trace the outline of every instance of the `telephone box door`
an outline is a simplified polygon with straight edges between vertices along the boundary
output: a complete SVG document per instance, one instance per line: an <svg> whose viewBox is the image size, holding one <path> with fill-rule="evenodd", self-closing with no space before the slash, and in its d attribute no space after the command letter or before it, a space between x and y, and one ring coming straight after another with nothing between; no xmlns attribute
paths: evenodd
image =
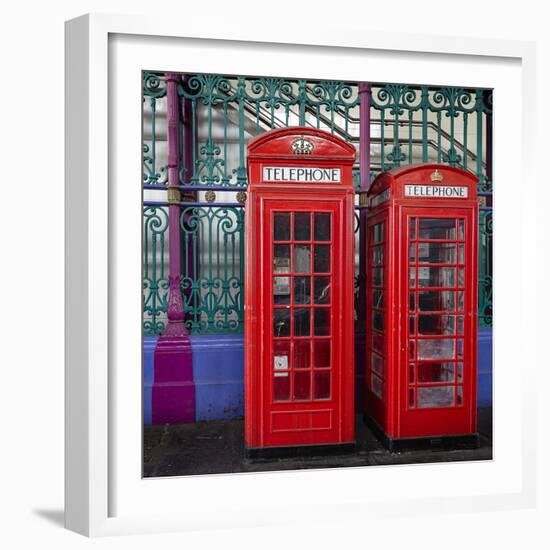
<svg viewBox="0 0 550 550"><path fill-rule="evenodd" d="M407 383L401 385L400 407L402 436L445 433L464 434L475 431L475 416L472 412L476 401L474 364L476 351L472 347L475 316L470 313L475 310L475 276L474 270L476 250L472 209L425 209L404 207L402 211L403 227L407 228L406 237L402 242L402 257L406 261L407 269L402 270L400 283L404 296L408 296L407 314L403 320L402 334L407 335L401 364L405 369L401 376Z"/></svg>
<svg viewBox="0 0 550 550"><path fill-rule="evenodd" d="M340 251L342 236L342 201L318 200L310 196L305 200L266 200L262 245L264 259L263 288L268 290L264 306L267 310L264 347L270 359L263 362L263 421L266 446L320 444L341 440L341 385L342 329L339 317L344 284Z"/></svg>

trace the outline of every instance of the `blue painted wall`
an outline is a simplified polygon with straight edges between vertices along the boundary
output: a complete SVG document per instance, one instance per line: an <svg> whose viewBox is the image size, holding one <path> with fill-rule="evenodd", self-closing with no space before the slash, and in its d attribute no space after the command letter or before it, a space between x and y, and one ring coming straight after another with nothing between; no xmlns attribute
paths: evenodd
<svg viewBox="0 0 550 550"><path fill-rule="evenodd" d="M210 336L190 336L192 348L196 406L196 421L202 421L244 417L244 335L212 335ZM478 348L478 407L492 407L492 329L479 329ZM145 336L144 341L143 382L143 400L144 424L152 423L152 388L154 377L154 352L158 337ZM363 373L357 368L356 377L356 393L360 391L364 383Z"/></svg>
<svg viewBox="0 0 550 550"><path fill-rule="evenodd" d="M193 355L193 369L195 386L196 406L196 420L200 421L220 419L239 418L244 417L244 339L243 335L190 336Z"/></svg>
<svg viewBox="0 0 550 550"><path fill-rule="evenodd" d="M144 336L143 353L143 419L145 424L152 424L152 388L154 380L154 353L158 337L156 336Z"/></svg>
<svg viewBox="0 0 550 550"><path fill-rule="evenodd" d="M488 407L492 406L492 379L493 375L492 360L492 328L479 329L478 338L478 407Z"/></svg>

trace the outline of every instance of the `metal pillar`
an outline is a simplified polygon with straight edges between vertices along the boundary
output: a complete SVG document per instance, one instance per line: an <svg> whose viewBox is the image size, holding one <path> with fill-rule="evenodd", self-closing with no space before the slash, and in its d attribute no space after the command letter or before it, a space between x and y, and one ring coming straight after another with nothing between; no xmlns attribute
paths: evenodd
<svg viewBox="0 0 550 550"><path fill-rule="evenodd" d="M166 423L186 423L195 421L195 389L193 379L192 356L188 332L184 323L185 314L181 288L180 193L178 187L179 149L178 120L179 102L177 92L179 76L173 73L166 73L167 91L167 130L168 152L168 184L167 188L169 208L169 298L167 311L168 321L165 331L159 338L155 352L154 367L154 383L152 391L152 420L153 424Z"/></svg>

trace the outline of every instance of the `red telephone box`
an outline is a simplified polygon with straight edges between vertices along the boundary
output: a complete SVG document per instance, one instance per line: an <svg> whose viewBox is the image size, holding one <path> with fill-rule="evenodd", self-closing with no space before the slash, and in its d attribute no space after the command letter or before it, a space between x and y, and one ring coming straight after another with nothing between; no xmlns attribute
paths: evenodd
<svg viewBox="0 0 550 550"><path fill-rule="evenodd" d="M271 131L251 141L248 146L249 193L246 210L245 377L245 440L249 457L294 452L324 452L354 447L353 362L354 215L352 169L355 158L355 147L324 131L302 127L294 127Z"/></svg>
<svg viewBox="0 0 550 550"><path fill-rule="evenodd" d="M476 445L477 317L477 247L478 220L477 178L469 172L444 165L425 164L396 169L380 174L374 181L368 193L369 208L367 246L367 418L391 450L412 446L454 443Z"/></svg>

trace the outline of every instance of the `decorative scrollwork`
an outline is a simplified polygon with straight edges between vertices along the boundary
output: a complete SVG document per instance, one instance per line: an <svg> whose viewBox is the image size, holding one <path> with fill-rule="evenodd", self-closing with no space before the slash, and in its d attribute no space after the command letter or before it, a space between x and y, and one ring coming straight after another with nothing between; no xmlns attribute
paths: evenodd
<svg viewBox="0 0 550 550"><path fill-rule="evenodd" d="M166 185L168 178L168 171L167 166L163 166L156 170L155 169L155 159L147 153L151 152L148 144L143 144L143 183L149 185Z"/></svg>
<svg viewBox="0 0 550 550"><path fill-rule="evenodd" d="M492 300L493 296L492 259L493 221L492 210L480 210L479 221L480 257L479 256L480 268L480 275L478 283L478 292L479 296L478 301L478 318L480 326L492 326Z"/></svg>
<svg viewBox="0 0 550 550"><path fill-rule="evenodd" d="M429 103L429 109L433 112L444 112L447 117L457 117L459 114L475 112L476 107L475 95L461 88L448 87L434 90L431 96L431 100Z"/></svg>
<svg viewBox="0 0 550 550"><path fill-rule="evenodd" d="M166 94L166 84L163 73L143 72L143 94L148 97L157 98L164 97Z"/></svg>
<svg viewBox="0 0 550 550"><path fill-rule="evenodd" d="M193 333L231 332L242 329L243 315L242 293L244 274L243 258L244 254L243 246L244 212L241 207L203 207L191 206L182 209L180 220L183 238L183 254L188 258L197 258L199 254L202 259L200 270L193 271L193 262L187 264L181 282L181 286L185 302L185 309L188 314L185 322L188 329Z"/></svg>
<svg viewBox="0 0 550 550"><path fill-rule="evenodd" d="M382 110L388 109L390 115L400 117L407 111L415 111L420 109L422 105L421 100L421 95L418 91L406 85L390 84L378 89L372 96L372 104L375 109Z"/></svg>
<svg viewBox="0 0 550 550"><path fill-rule="evenodd" d="M224 166L225 168L225 161L221 156L221 148L211 138L207 138L206 142L200 147L200 158L195 161L196 169L191 181L192 185L198 185L202 184L209 185L214 185L219 184L226 185L230 179L225 175Z"/></svg>
<svg viewBox="0 0 550 550"><path fill-rule="evenodd" d="M359 104L359 98L357 86L345 82L333 81L319 81L306 87L306 103L317 106L324 106L326 111L334 112L340 109L353 107Z"/></svg>
<svg viewBox="0 0 550 550"><path fill-rule="evenodd" d="M249 101L257 104L271 111L273 111L285 105L294 104L296 100L292 81L275 78L262 78L251 81L250 91L246 91L244 98Z"/></svg>
<svg viewBox="0 0 550 550"><path fill-rule="evenodd" d="M190 136L185 154L192 158L180 167L181 182L202 185L233 186L244 191L246 187L246 140L272 128L295 125L312 125L328 129L346 138L359 135L357 131L349 131L348 124L357 124L359 97L357 84L334 81L309 81L302 79L255 78L197 74L187 76L178 85L178 93L190 116L179 127ZM479 180L478 189L482 192L492 192L491 174L485 163L483 141L486 124L492 112L492 91L388 84L380 86L373 85L371 100L372 155L371 178L382 170L407 163L436 161L462 167L475 173ZM190 264L180 283L186 306L186 323L191 332L242 331L242 247L243 207L224 210L214 204L194 212L186 208L182 219L182 257ZM154 216L150 212L147 233L147 275L144 279L144 323L147 333L159 333L165 318L167 286L163 231L155 229ZM143 184L162 185L167 183L167 167L157 165L164 152L161 146L164 118L155 114L164 108L166 89L163 72L143 72L144 113L152 115L151 139L147 138L143 146ZM485 263L480 268L480 318L490 319L492 295L492 265ZM483 219L483 228L480 232L480 251L486 254L492 245L492 218ZM360 187L359 170L353 170L356 189ZM156 253L151 252L155 241Z"/></svg>
<svg viewBox="0 0 550 550"><path fill-rule="evenodd" d="M165 266L167 260L165 243L168 226L168 214L165 208L157 207L144 207L143 214L143 320L144 333L150 335L161 334L166 326L167 316L169 283Z"/></svg>
<svg viewBox="0 0 550 550"><path fill-rule="evenodd" d="M178 92L180 96L186 99L199 101L206 106L214 106L222 103L231 101L236 98L231 79L227 77L218 75L198 74L192 76L183 83L178 86Z"/></svg>

